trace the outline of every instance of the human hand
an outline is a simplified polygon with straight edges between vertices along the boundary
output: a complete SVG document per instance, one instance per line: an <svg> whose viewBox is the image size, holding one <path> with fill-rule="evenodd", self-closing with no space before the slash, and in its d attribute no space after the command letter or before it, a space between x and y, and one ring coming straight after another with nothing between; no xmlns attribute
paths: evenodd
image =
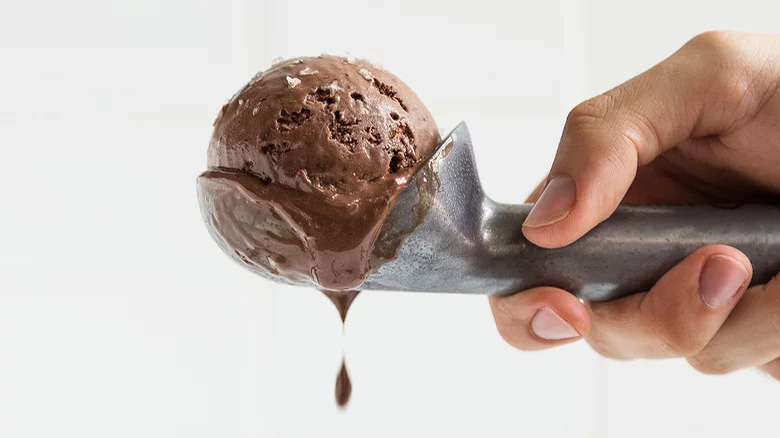
<svg viewBox="0 0 780 438"><path fill-rule="evenodd" d="M537 203L524 224L524 235L532 242L547 249L569 245L612 214L619 203L780 202L780 36L710 31L694 38L673 55L641 75L574 108L569 115L549 177L529 198ZM758 367L780 380L780 278L748 289L752 272L750 261L739 250L721 244L700 248L664 275L651 290L610 302L581 302L568 292L548 286L505 297L494 296L489 299L498 330L507 342L522 350L544 349L584 338L599 354L617 359L682 357L703 373L720 374L747 367Z"/></svg>

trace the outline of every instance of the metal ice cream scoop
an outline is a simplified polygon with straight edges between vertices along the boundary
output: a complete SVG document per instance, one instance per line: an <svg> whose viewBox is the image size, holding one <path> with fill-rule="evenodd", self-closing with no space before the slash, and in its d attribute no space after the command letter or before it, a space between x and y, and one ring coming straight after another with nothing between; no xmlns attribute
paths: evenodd
<svg viewBox="0 0 780 438"><path fill-rule="evenodd" d="M367 277L362 289L490 294L511 293L538 286L560 287L588 300L608 300L647 290L668 270L698 248L711 244L726 244L738 248L750 258L754 269L753 284L765 283L780 270L780 206L772 205L713 206L707 205L667 206L662 205L620 206L612 216L573 244L559 249L543 249L532 244L523 237L521 226L532 206L499 204L487 197L481 187L474 161L471 139L466 125L462 122L451 134L427 166L433 172L419 171L400 195L379 234L378 245L383 239L398 241L396 257L381 266Z"/></svg>

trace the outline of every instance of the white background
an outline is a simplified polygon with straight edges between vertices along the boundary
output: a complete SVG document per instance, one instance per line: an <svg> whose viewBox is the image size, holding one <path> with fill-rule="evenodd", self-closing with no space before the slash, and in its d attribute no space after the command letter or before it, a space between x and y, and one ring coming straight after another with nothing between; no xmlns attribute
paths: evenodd
<svg viewBox="0 0 780 438"><path fill-rule="evenodd" d="M520 202L549 167L567 111L581 100L624 81L667 56L696 33L713 28L777 32L780 4L756 1L648 2L559 0L543 2L457 1L346 2L309 0L260 2L250 0L0 1L0 437L525 437L776 436L778 384L752 370L718 378L699 375L681 362L616 362L600 359L582 343L547 352L522 353L509 348L497 335L484 297L383 293L365 293L355 302L343 336L335 310L318 292L269 284L230 262L211 240L198 217L194 178L203 170L211 123L222 103L256 71L266 68L274 58L327 52L365 57L382 64L410 84L428 105L444 132L463 119L470 124L485 190L500 201ZM332 389L344 345L355 388L350 406L342 413L335 406Z"/></svg>

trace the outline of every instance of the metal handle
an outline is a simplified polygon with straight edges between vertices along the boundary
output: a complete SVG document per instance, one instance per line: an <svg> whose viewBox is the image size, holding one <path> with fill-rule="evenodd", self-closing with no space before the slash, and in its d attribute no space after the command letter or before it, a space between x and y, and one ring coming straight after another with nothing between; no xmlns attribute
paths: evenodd
<svg viewBox="0 0 780 438"><path fill-rule="evenodd" d="M363 286L369 290L383 290L493 294L514 293L536 286L560 287L582 298L594 301L610 300L647 290L667 271L700 247L712 244L725 244L738 248L749 257L753 265L752 284L765 283L780 271L780 207L771 205L746 205L728 208L702 205L680 206L650 205L620 206L611 217L571 245L557 249L544 249L530 243L522 233L522 224L532 206L499 204L482 197L480 209L465 208L461 217L451 214L454 208L433 209L424 222L401 247L397 258L379 268Z"/></svg>
<svg viewBox="0 0 780 438"><path fill-rule="evenodd" d="M516 291L531 287L545 285L560 287L588 300L609 300L648 289L668 270L698 248L712 244L730 245L744 252L751 260L754 272L751 284L765 283L780 271L780 206L768 205L716 206L699 205L679 206L620 206L612 216L576 242L564 248L549 250L530 245L522 235L521 224L530 210L530 205L502 205L486 200L486 211L491 212L483 219L483 229L489 254L484 260L483 268L486 275L495 277Z"/></svg>

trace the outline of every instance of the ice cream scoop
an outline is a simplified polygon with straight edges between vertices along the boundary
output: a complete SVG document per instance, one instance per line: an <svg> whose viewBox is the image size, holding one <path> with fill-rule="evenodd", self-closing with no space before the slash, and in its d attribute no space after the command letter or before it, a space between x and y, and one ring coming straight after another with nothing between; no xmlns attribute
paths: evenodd
<svg viewBox="0 0 780 438"><path fill-rule="evenodd" d="M767 205L721 206L622 206L606 221L566 248L550 250L532 245L522 235L522 224L532 205L507 205L494 202L482 190L474 163L471 140L465 124L461 124L442 142L432 117L417 96L397 77L365 61L328 56L288 59L255 76L220 110L208 151L208 170L198 178L198 193L204 220L220 247L243 266L267 278L334 292L328 295L344 312L353 295L343 293L360 289L496 294L511 293L535 286L557 286L589 300L605 300L648 289L662 274L700 246L718 243L732 245L748 254L754 266L753 282L765 282L780 270L780 207Z"/></svg>
<svg viewBox="0 0 780 438"><path fill-rule="evenodd" d="M380 231L379 239L403 234L394 259L381 266L367 278L363 290L383 290L499 294L513 293L536 286L556 286L589 300L609 300L649 289L660 276L696 249L709 244L727 244L742 250L753 263L753 284L765 283L780 271L780 205L664 205L620 206L611 217L571 245L558 249L543 249L528 242L522 234L522 223L533 205L511 205L496 203L486 196L480 184L474 160L471 140L466 125L461 123L399 197Z"/></svg>
<svg viewBox="0 0 780 438"><path fill-rule="evenodd" d="M394 202L371 246L373 252L387 259L369 273L360 287L364 290L439 292L482 294L507 294L538 286L556 286L587 300L609 300L649 289L661 275L696 249L709 244L727 244L742 250L753 263L753 284L764 283L780 271L780 207L775 205L664 205L620 206L612 216L571 245L558 249L543 249L532 244L522 235L522 223L533 205L508 205L494 202L483 192L475 165L471 140L465 123L461 123L446 139L425 165L420 167ZM216 195L207 181L200 180L200 198L210 199ZM270 275L272 279L290 282L284 278Z"/></svg>
<svg viewBox="0 0 780 438"><path fill-rule="evenodd" d="M431 115L411 89L389 72L363 60L322 55L318 57L302 57L280 62L251 79L222 109L217 118L208 151L208 170L199 177L200 199L208 228L221 247L244 266L261 275L284 278L291 283L304 284L331 291L350 291L358 288L372 269L382 263L381 256L371 250L376 235L395 198L416 171L442 143L439 131Z"/></svg>

